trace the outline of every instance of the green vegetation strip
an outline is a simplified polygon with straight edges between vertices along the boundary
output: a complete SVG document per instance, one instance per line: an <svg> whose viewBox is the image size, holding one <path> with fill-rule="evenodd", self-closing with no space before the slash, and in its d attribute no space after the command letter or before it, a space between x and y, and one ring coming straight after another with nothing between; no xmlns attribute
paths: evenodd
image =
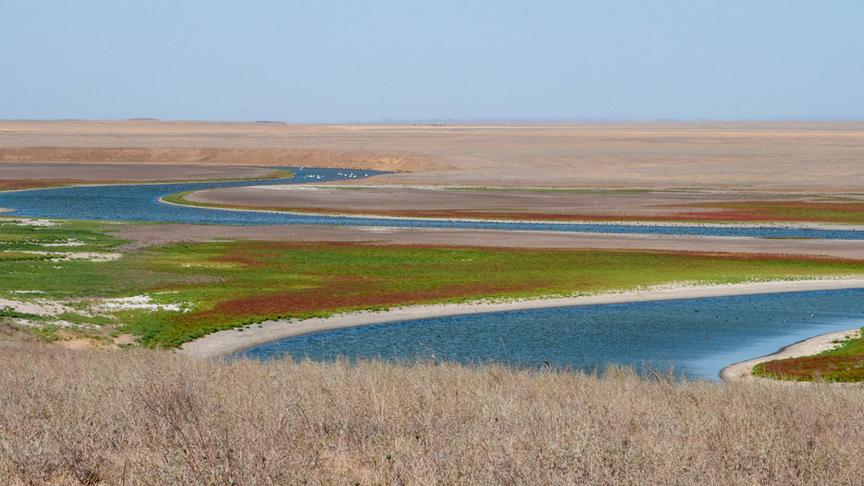
<svg viewBox="0 0 864 486"><path fill-rule="evenodd" d="M617 251L528 250L393 246L324 243L226 242L179 244L125 252L122 258L109 261L72 260L58 261L46 258L21 258L32 251L116 252L122 241L110 235L111 224L66 221L47 227L12 224L0 218L0 257L0 275L0 298L15 300L49 300L73 307L89 300L128 298L146 299L150 304L141 307L117 306L89 318L68 316L67 321L84 321L93 326L115 326L111 331L135 334L146 347L172 347L212 332L276 318L304 318L364 309L384 309L402 305L455 302L487 298L530 298L592 293L682 282L733 283L755 280L790 279L864 274L864 262L822 259L786 258L762 258L727 255ZM68 248L51 246L70 242L78 246Z"/></svg>
<svg viewBox="0 0 864 486"><path fill-rule="evenodd" d="M864 337L846 339L837 348L810 356L769 361L756 365L753 370L754 375L769 378L793 381L806 381L823 380L829 382L857 382L864 381Z"/></svg>

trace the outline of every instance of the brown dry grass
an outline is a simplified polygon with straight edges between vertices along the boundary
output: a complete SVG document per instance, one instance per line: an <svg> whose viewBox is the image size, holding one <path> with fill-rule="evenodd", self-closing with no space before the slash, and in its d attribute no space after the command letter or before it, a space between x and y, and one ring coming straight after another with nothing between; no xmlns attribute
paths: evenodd
<svg viewBox="0 0 864 486"><path fill-rule="evenodd" d="M603 377L548 371L515 371L494 367L476 369L447 365L423 364L403 367L371 362L358 365L278 362L268 365L246 362L226 364L191 360L159 351L74 351L27 343L0 349L0 476L12 483L124 484L330 484L611 484L846 484L859 483L864 471L864 392L858 387L682 384L665 379L645 380L614 370Z"/></svg>

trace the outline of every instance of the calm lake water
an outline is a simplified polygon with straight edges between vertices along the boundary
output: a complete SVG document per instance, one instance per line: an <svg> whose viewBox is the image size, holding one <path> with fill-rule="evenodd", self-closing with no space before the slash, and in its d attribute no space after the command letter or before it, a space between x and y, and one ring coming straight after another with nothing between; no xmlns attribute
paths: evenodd
<svg viewBox="0 0 864 486"><path fill-rule="evenodd" d="M820 334L864 326L864 289L854 289L757 295L570 307L470 315L349 328L300 336L266 344L235 354L231 358L276 359L290 354L294 359L331 360L342 357L350 359L378 358L400 362L429 359L474 364L494 362L517 367L543 367L547 365L592 372L614 364L630 366L643 373L647 370L670 371L689 378L716 380L721 369L729 364L772 353L784 346Z"/></svg>
<svg viewBox="0 0 864 486"><path fill-rule="evenodd" d="M270 225L305 224L367 226L485 229L646 234L780 238L814 238L860 240L864 239L864 231L850 230L822 230L804 228L673 226L647 226L618 224L523 223L396 219L385 219L282 214L247 211L234 211L167 205L157 201L160 197L179 192L212 188L257 185L316 183L344 179L357 179L381 173L374 171L356 171L341 169L288 169L296 172L295 178L249 182L243 181L215 183L192 183L71 187L13 192L0 192L0 207L15 210L1 215L69 219L239 225Z"/></svg>

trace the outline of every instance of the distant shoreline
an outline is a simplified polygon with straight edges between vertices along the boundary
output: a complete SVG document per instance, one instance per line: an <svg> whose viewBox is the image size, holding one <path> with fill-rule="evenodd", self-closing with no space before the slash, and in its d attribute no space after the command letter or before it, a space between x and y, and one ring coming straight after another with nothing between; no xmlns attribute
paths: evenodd
<svg viewBox="0 0 864 486"><path fill-rule="evenodd" d="M864 288L864 278L834 279L753 282L747 283L692 286L672 286L620 292L612 292L573 297L465 303L406 306L378 312L364 311L339 314L324 318L314 318L302 320L274 320L239 328L216 332L182 345L179 352L194 357L208 359L221 357L270 342L311 333L376 324L397 323L410 320L498 312L574 306L671 300L775 293Z"/></svg>

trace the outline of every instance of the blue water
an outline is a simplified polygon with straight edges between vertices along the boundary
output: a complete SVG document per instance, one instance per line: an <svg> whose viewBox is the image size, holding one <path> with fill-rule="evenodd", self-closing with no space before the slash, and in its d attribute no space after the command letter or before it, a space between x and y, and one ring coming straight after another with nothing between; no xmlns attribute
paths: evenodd
<svg viewBox="0 0 864 486"><path fill-rule="evenodd" d="M268 360L290 355L296 359L331 360L338 358L379 358L392 361L436 360L473 364L494 362L517 367L555 367L593 372L614 364L632 366L638 371L669 371L690 378L716 380L720 370L729 364L772 353L784 346L820 334L864 326L864 289L854 289L692 299L636 303L595 305L435 318L343 329L306 335L269 343L238 353L233 356Z"/></svg>
<svg viewBox="0 0 864 486"><path fill-rule="evenodd" d="M46 218L234 225L263 225L302 224L440 228L457 228L611 233L620 233L777 238L814 238L860 240L864 239L864 231L809 229L805 228L673 226L646 226L619 224L528 223L485 222L446 220L386 219L283 214L246 211L235 211L167 205L157 201L160 197L179 192L211 188L252 185L291 184L361 178L380 173L375 171L356 171L341 169L294 169L296 178L249 182L195 183L100 186L86 186L11 192L0 192L0 208L14 209L10 215Z"/></svg>

